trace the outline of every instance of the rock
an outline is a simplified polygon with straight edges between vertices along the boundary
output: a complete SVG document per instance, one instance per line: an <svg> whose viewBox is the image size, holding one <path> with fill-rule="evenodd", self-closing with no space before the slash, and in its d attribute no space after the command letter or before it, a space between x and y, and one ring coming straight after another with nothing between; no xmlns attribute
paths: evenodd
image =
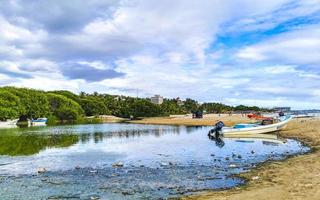
<svg viewBox="0 0 320 200"><path fill-rule="evenodd" d="M258 180L259 178L259 176L256 176L252 177L252 180Z"/></svg>
<svg viewBox="0 0 320 200"><path fill-rule="evenodd" d="M232 157L236 157L236 154L232 153Z"/></svg>
<svg viewBox="0 0 320 200"><path fill-rule="evenodd" d="M228 157L226 157L225 160L230 160L230 158Z"/></svg>
<svg viewBox="0 0 320 200"><path fill-rule="evenodd" d="M75 169L79 170L80 168L80 166L76 166Z"/></svg>
<svg viewBox="0 0 320 200"><path fill-rule="evenodd" d="M173 162L169 162L169 166L170 164L171 166L174 165Z"/></svg>
<svg viewBox="0 0 320 200"><path fill-rule="evenodd" d="M122 191L122 194L125 195L132 195L136 193L133 191Z"/></svg>
<svg viewBox="0 0 320 200"><path fill-rule="evenodd" d="M46 168L39 168L37 172L40 174L43 173L47 172Z"/></svg>
<svg viewBox="0 0 320 200"><path fill-rule="evenodd" d="M232 168L236 168L238 166L234 164L230 164L229 167Z"/></svg>
<svg viewBox="0 0 320 200"><path fill-rule="evenodd" d="M254 154L256 152L253 150L252 149L251 154Z"/></svg>
<svg viewBox="0 0 320 200"><path fill-rule="evenodd" d="M216 154L211 154L210 156L214 157L215 155Z"/></svg>
<svg viewBox="0 0 320 200"><path fill-rule="evenodd" d="M169 163L161 162L160 165L163 166L167 166L168 164Z"/></svg>
<svg viewBox="0 0 320 200"><path fill-rule="evenodd" d="M243 157L240 155L238 155L237 158L240 159Z"/></svg>
<svg viewBox="0 0 320 200"><path fill-rule="evenodd" d="M115 168L122 167L125 165L121 162L117 162L115 163L113 163L112 166L113 167Z"/></svg>

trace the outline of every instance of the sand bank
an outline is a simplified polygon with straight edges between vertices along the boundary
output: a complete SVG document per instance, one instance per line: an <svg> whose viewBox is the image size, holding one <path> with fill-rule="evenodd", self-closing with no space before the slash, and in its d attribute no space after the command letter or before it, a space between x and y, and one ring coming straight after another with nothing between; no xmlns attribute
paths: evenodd
<svg viewBox="0 0 320 200"><path fill-rule="evenodd" d="M192 115L188 114L190 115L177 115L166 117L159 117L145 118L141 120L135 120L129 121L130 123L149 124L154 124L175 125L195 125L193 126L202 125L212 125L216 123L216 121L220 120L224 122L227 126L233 125L237 123L248 122L255 122L244 115L238 114L240 115L236 114L231 115L225 114L217 115L219 114L210 114L206 115L201 119L192 119Z"/></svg>

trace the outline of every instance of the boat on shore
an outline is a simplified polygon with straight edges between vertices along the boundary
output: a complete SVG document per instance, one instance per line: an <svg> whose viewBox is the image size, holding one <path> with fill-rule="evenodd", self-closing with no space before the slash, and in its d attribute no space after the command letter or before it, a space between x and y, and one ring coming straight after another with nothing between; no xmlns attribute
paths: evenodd
<svg viewBox="0 0 320 200"><path fill-rule="evenodd" d="M30 121L30 125L33 126L46 126L46 124L48 120L47 118L36 118L38 119L33 119Z"/></svg>
<svg viewBox="0 0 320 200"><path fill-rule="evenodd" d="M0 128L12 128L17 127L17 123L19 119L16 119L14 120L0 121Z"/></svg>
<svg viewBox="0 0 320 200"><path fill-rule="evenodd" d="M262 134L275 132L285 128L287 124L292 118L291 116L281 116L281 117L274 119L262 120L262 122L260 123L246 124L238 124L233 127L226 127L222 125L224 123L217 124L214 128L209 131L209 135L214 136L218 136L223 135L221 136L236 135L259 134ZM264 122L269 122L267 123Z"/></svg>

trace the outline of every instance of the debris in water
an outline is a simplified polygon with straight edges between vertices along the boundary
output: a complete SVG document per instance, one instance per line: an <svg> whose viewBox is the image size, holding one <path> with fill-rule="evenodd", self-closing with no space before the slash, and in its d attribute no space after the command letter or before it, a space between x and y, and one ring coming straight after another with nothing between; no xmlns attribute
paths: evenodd
<svg viewBox="0 0 320 200"><path fill-rule="evenodd" d="M238 166L235 164L230 164L229 167L232 168L236 168Z"/></svg>

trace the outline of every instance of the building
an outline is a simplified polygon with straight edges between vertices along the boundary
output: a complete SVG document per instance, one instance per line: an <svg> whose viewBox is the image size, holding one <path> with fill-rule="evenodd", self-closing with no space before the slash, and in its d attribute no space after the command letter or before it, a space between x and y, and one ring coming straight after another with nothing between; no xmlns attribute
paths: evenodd
<svg viewBox="0 0 320 200"><path fill-rule="evenodd" d="M291 111L291 107L275 107L274 110L276 112L290 112Z"/></svg>
<svg viewBox="0 0 320 200"><path fill-rule="evenodd" d="M177 96L176 101L178 106L183 106L184 104L184 102L178 97Z"/></svg>
<svg viewBox="0 0 320 200"><path fill-rule="evenodd" d="M156 95L150 98L152 103L157 104L159 105L163 103L163 97L159 95Z"/></svg>

